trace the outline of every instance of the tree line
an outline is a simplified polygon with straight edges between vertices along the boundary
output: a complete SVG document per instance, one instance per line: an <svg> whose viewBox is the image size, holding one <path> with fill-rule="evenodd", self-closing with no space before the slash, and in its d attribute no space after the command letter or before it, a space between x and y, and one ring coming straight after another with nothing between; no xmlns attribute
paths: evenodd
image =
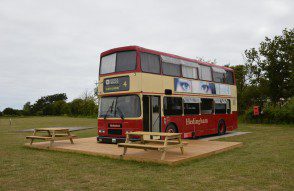
<svg viewBox="0 0 294 191"><path fill-rule="evenodd" d="M258 48L253 48L245 50L244 54L245 56L245 64L241 65L231 66L235 71L237 87L238 105L238 109L239 115L242 115L244 120L251 121L270 122L278 123L283 122L290 123L288 122L294 123L294 73L293 75L294 67L294 29L284 29L281 35L274 36L272 39L267 37L260 43ZM253 106L255 105L261 107L262 112L259 117L253 117Z"/></svg>
<svg viewBox="0 0 294 191"><path fill-rule="evenodd" d="M6 108L2 111L0 115L9 116L48 116L52 115L57 116L61 115L74 116L97 116L98 112L98 105L94 96L90 96L87 92L83 97L75 99L70 102L66 102L68 96L64 93L57 94L44 96L39 99L33 104L29 102L25 103L22 110L19 110L11 108Z"/></svg>

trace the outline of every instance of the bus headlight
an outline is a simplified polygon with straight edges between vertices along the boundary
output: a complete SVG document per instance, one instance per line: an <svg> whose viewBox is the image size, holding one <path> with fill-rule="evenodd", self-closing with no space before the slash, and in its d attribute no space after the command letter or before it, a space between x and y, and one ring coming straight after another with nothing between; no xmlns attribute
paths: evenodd
<svg viewBox="0 0 294 191"><path fill-rule="evenodd" d="M105 130L100 130L97 132L101 133L105 133Z"/></svg>

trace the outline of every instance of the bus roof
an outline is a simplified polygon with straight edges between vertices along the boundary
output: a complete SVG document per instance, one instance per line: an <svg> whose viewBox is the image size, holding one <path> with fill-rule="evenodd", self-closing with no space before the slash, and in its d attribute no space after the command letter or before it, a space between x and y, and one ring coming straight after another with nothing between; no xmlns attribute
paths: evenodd
<svg viewBox="0 0 294 191"><path fill-rule="evenodd" d="M145 52L159 55L168 56L174 58L181 59L186 61L195 62L199 64L221 68L228 70L233 71L233 70L234 69L223 66L220 66L212 63L204 62L199 60L187 58L180 56L172 54L162 52L149 49L134 45L131 46L127 46L115 48L105 51L101 53L101 57L112 53L123 51L133 50Z"/></svg>

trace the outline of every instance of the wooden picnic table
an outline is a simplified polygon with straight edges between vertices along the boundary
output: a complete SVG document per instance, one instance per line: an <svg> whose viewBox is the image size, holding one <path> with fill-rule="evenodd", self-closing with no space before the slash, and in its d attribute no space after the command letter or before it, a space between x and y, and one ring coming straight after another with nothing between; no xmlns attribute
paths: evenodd
<svg viewBox="0 0 294 191"><path fill-rule="evenodd" d="M183 142L181 138L181 133L174 133L154 132L149 132L137 131L135 132L130 132L126 133L126 139L125 143L120 143L119 142L118 147L122 147L124 148L123 153L124 156L127 152L127 148L132 148L148 150L157 150L161 152L162 152L161 159L162 161L165 157L166 153L167 150L171 148L178 147L180 148L182 154L184 154L184 150L183 146L188 144L187 142ZM145 139L147 138L145 137L149 137L152 136L159 136L164 137L164 140ZM140 141L130 141L132 136L138 136L140 137ZM150 143L152 144L147 144Z"/></svg>
<svg viewBox="0 0 294 191"><path fill-rule="evenodd" d="M50 145L51 147L56 139L56 138L61 139L69 139L72 145L73 143L74 145L73 138L76 138L76 136L71 134L69 130L69 128L37 128L33 130L35 131L34 132L32 136L26 136L26 139L31 139L30 144L31 146L34 140L35 139L39 139L43 140L50 141ZM47 132L47 135L42 134L40 135L35 135L39 132Z"/></svg>

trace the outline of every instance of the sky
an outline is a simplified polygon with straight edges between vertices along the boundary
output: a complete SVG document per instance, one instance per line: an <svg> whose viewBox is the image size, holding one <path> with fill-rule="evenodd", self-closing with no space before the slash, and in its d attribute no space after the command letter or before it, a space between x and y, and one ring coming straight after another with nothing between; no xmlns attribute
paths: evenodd
<svg viewBox="0 0 294 191"><path fill-rule="evenodd" d="M208 60L216 60L217 64L222 65L228 64L235 65L244 64L243 51L257 46L266 36L281 35L283 28L293 28L294 20L294 0L250 0L246 1L240 0L154 0L105 0L18 0L0 0L0 111L7 107L21 109L25 103L29 101L33 103L42 96L60 93L66 93L69 101L82 96L84 92L93 90L98 79L99 57L100 53L106 50L122 46L137 45L147 48L191 58L201 57Z"/></svg>

